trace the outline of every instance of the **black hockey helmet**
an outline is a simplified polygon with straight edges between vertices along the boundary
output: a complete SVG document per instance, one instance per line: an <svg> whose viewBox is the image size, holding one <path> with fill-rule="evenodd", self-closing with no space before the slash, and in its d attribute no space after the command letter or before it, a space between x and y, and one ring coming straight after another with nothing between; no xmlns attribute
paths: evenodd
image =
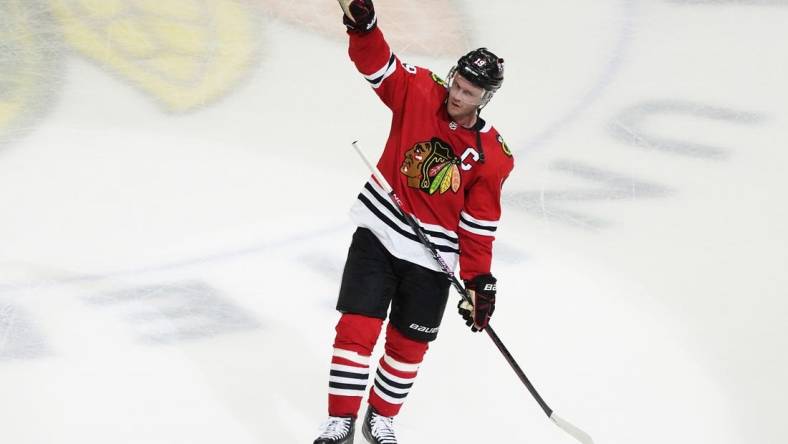
<svg viewBox="0 0 788 444"><path fill-rule="evenodd" d="M447 79L450 85L453 80L455 74L459 74L466 79L475 85L484 89L485 93L479 108L484 107L489 101L494 93L501 87L504 77L504 60L498 57L486 48L482 47L471 51L460 58L457 63L449 72Z"/></svg>
<svg viewBox="0 0 788 444"><path fill-rule="evenodd" d="M486 48L482 47L472 51L461 57L457 63L457 72L476 85L494 93L500 88L503 82L504 74L504 60L498 57Z"/></svg>

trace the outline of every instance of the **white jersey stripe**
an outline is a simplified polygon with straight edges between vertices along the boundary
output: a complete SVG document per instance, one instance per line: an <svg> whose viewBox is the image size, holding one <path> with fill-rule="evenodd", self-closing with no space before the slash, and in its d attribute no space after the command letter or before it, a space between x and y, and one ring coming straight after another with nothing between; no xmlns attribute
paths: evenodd
<svg viewBox="0 0 788 444"><path fill-rule="evenodd" d="M375 196L366 189L363 189L361 193L368 198L373 205L386 216L392 215L388 219L397 225L403 230L410 233L413 229L410 226L394 216L390 212L383 204L379 202ZM453 242L449 240L433 236L427 235L427 236L430 241L435 244L455 248L456 250L458 242Z"/></svg>
<svg viewBox="0 0 788 444"><path fill-rule="evenodd" d="M498 226L498 220L492 221L479 219L475 218L468 213L463 210L461 213L461 217L472 223L486 227L495 228Z"/></svg>
<svg viewBox="0 0 788 444"><path fill-rule="evenodd" d="M471 233L482 236L494 237L496 232L482 229L475 228L468 225L460 219L459 227L468 232Z"/></svg>
<svg viewBox="0 0 788 444"><path fill-rule="evenodd" d="M364 186L360 196L369 201L371 206L385 218L384 220L372 211L359 197L350 209L350 217L357 226L366 228L373 232L389 253L396 257L422 266L431 270L442 272L441 268L432 256L417 239L404 236L401 231L395 230L389 223L407 233L411 233L412 229L400 221L394 222L395 217L391 213L375 196L370 197L370 191ZM450 248L456 251L439 251L440 256L451 271L457 267L459 257L457 252L459 239L455 245L450 245L450 241L443 239L444 243L438 245L444 249ZM389 197L373 179L366 185L371 188L393 208L394 205ZM454 232L435 225L423 224L425 228L431 231L439 232L450 238L458 239L458 235ZM435 240L436 236L430 236L431 240Z"/></svg>
<svg viewBox="0 0 788 444"><path fill-rule="evenodd" d="M380 79L380 80L374 83L371 82L373 89L377 89L383 82L387 78L392 74L393 74L397 67L396 61L393 61L395 62L391 64L389 68L385 73Z"/></svg>
<svg viewBox="0 0 788 444"><path fill-rule="evenodd" d="M453 239L456 244L458 241L458 236L456 232L447 229L439 225L425 223L413 216L416 221L426 230L444 234L445 235ZM374 180L369 180L369 183L377 193L393 206L396 207L389 196L378 183Z"/></svg>
<svg viewBox="0 0 788 444"><path fill-rule="evenodd" d="M386 62L379 70L374 73L368 75L364 75L364 78L370 81L373 81L382 76L390 69L392 57L393 53L390 52L389 56L386 61Z"/></svg>
<svg viewBox="0 0 788 444"><path fill-rule="evenodd" d="M410 239L393 229L372 212L362 201L357 199L349 212L351 219L360 227L366 228L373 232L389 253L400 259L408 261L438 272L443 271L431 255L420 242ZM458 262L458 253L441 251L439 254L450 270L454 270Z"/></svg>

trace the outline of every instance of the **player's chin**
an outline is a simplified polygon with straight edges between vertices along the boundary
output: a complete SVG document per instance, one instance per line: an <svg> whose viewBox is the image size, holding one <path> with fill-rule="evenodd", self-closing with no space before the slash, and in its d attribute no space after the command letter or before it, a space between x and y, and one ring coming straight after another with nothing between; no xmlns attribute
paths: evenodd
<svg viewBox="0 0 788 444"><path fill-rule="evenodd" d="M475 112L475 109L469 110L462 107L453 107L450 104L448 108L447 108L449 116L453 119L457 121L462 120Z"/></svg>
<svg viewBox="0 0 788 444"><path fill-rule="evenodd" d="M450 103L447 104L447 109L448 113L453 119L457 119L463 116L463 111L462 107Z"/></svg>

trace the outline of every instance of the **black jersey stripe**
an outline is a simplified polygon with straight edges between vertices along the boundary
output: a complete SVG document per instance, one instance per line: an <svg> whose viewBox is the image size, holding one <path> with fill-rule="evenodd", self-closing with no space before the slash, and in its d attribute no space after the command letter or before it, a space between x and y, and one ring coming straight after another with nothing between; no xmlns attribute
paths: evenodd
<svg viewBox="0 0 788 444"><path fill-rule="evenodd" d="M390 379L381 373L379 368L376 373L377 378L379 378L389 386L401 389L408 389L413 386L413 382L407 383L401 383L395 382Z"/></svg>
<svg viewBox="0 0 788 444"><path fill-rule="evenodd" d="M379 194L371 184L372 183L367 182L364 187L375 197L377 201L384 205L393 216L403 223L407 224L405 217L397 210L389 200ZM455 244L459 244L459 239L444 233L427 229L423 229L425 233L432 237L443 239Z"/></svg>
<svg viewBox="0 0 788 444"><path fill-rule="evenodd" d="M382 82L386 76L386 74L394 63L395 63L396 56L392 53L390 58L386 65L385 69L381 75L373 79L371 79L367 78L367 81L373 85L376 85L382 83Z"/></svg>
<svg viewBox="0 0 788 444"><path fill-rule="evenodd" d="M377 217L391 228L401 235L417 243L421 243L419 239L415 234L403 229L393 221L388 218L383 214L380 211L367 197L360 193L357 198ZM459 254L459 250L453 247L432 243L436 250L443 252L451 252L449 253Z"/></svg>
<svg viewBox="0 0 788 444"><path fill-rule="evenodd" d="M469 221L461 215L460 214L460 218L463 223L473 228L478 229L494 232L497 230L497 227L493 227L481 225L473 222Z"/></svg>

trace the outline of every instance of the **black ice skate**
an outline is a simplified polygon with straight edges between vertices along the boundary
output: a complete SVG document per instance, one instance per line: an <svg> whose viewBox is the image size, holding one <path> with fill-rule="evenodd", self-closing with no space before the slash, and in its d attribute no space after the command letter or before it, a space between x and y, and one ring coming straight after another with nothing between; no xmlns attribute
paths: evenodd
<svg viewBox="0 0 788 444"><path fill-rule="evenodd" d="M380 415L369 405L362 428L363 437L371 444L396 444L397 442L393 427L393 417L388 417Z"/></svg>
<svg viewBox="0 0 788 444"><path fill-rule="evenodd" d="M354 427L355 419L348 417L335 417L331 416L321 427L321 432L313 444L353 444L354 436Z"/></svg>

